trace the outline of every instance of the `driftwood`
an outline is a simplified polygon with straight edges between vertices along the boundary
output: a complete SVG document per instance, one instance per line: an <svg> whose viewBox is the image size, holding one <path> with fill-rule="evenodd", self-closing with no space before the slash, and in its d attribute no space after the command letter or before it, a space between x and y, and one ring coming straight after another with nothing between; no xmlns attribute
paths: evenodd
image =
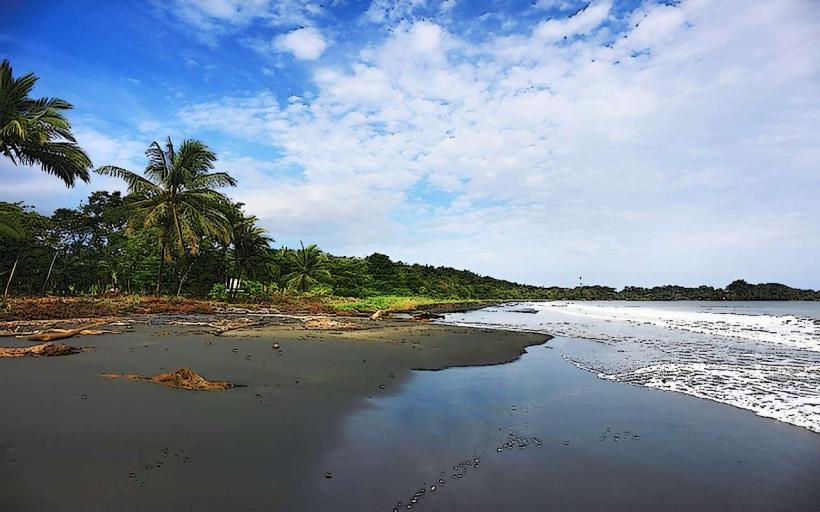
<svg viewBox="0 0 820 512"><path fill-rule="evenodd" d="M370 316L370 320L378 320L382 318L386 318L390 316L390 311L388 310L378 310Z"/></svg>
<svg viewBox="0 0 820 512"><path fill-rule="evenodd" d="M0 333L0 337L21 337L30 336L38 333L38 331L4 331Z"/></svg>
<svg viewBox="0 0 820 512"><path fill-rule="evenodd" d="M202 391L212 391L229 389L236 386L231 383L223 381L210 381L190 369L182 368L169 373L162 373L149 377L131 373L126 374L108 373L101 374L103 377L115 379L125 379L147 381L179 389Z"/></svg>
<svg viewBox="0 0 820 512"><path fill-rule="evenodd" d="M92 324L72 329L52 329L29 335L22 335L18 336L34 341L38 341L49 342L57 340L69 338L78 335L97 335L112 331L104 331L91 329L101 324L99 323Z"/></svg>
<svg viewBox="0 0 820 512"><path fill-rule="evenodd" d="M37 357L47 357L68 355L93 350L91 347L81 347L71 346L64 344L55 344L51 342L47 342L27 347L0 347L0 358Z"/></svg>

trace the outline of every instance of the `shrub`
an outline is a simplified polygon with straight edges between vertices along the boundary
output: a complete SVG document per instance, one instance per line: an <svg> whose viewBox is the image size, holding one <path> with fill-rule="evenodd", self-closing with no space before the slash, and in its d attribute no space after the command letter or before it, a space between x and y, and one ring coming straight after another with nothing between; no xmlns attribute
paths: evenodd
<svg viewBox="0 0 820 512"><path fill-rule="evenodd" d="M227 293L227 289L225 285L221 283L215 283L212 287L208 295L209 298L217 300L226 300L228 295Z"/></svg>

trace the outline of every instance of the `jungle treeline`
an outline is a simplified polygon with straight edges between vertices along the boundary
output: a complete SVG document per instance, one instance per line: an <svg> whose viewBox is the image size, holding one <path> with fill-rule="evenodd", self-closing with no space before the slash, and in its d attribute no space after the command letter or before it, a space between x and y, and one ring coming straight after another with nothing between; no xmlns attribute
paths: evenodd
<svg viewBox="0 0 820 512"><path fill-rule="evenodd" d="M647 288L629 286L619 290L604 286L582 286L571 288L531 286L480 275L470 271L393 261L387 255L376 253L366 257L349 257L326 254L314 246L294 250L274 246L274 241L243 214L241 204L232 204L239 227L234 237L200 236L196 253L188 253L185 258L163 258L162 237L158 227L129 227L129 203L136 200L119 192L93 192L78 208L59 208L50 217L36 212L33 207L0 202L0 213L16 231L0 230L0 281L10 295L94 295L114 292L128 294L178 294L195 297L231 298L227 286L231 279L241 278L241 298L263 300L271 294L284 291L353 297L368 297L384 295L417 296L457 299L539 300L546 299L619 300L820 300L820 292L793 288L777 283L751 284L738 280L721 289L708 286L694 288L670 285ZM294 276L307 276L304 283L294 282Z"/></svg>

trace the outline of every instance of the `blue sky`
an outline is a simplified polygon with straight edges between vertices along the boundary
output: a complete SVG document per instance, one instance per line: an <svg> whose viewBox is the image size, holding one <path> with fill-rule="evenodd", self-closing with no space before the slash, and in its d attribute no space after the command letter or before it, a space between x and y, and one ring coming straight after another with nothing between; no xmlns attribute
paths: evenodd
<svg viewBox="0 0 820 512"><path fill-rule="evenodd" d="M219 165L241 181L229 194L247 204L279 243L315 242L334 253L358 255L381 251L401 260L451 266L536 284L574 285L582 274L586 283L651 285L671 283L723 285L736 278L820 288L820 200L820 53L820 4L810 0L685 0L681 2L538 0L534 1L398 0L353 1L179 0L161 2L5 1L0 8L0 56L9 58L17 74L32 71L42 77L34 93L63 97L76 105L71 117L79 140L97 165L114 164L142 170L144 150L152 140L201 138L219 153ZM95 176L91 184L67 190L53 177L0 160L0 200L24 201L44 212L75 205L92 190L121 188L118 182Z"/></svg>

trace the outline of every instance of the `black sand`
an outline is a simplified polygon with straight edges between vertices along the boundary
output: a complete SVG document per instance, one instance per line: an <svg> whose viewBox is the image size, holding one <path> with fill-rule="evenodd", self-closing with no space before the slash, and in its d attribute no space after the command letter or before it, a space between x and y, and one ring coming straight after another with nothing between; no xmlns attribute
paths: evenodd
<svg viewBox="0 0 820 512"><path fill-rule="evenodd" d="M465 474L413 507L428 510L812 510L820 500L820 435L717 403L600 380L562 360L558 351L544 348L546 336L385 321L379 329L344 331L307 331L288 324L215 336L193 326L137 326L132 333L68 340L77 345L96 345L96 351L62 357L0 360L0 510L390 510L400 498L405 505L419 486L429 487L442 471ZM224 380L245 386L223 391L191 392L138 381L105 379L102 372L150 375L185 366L212 380ZM509 365L414 374L410 369L438 370L453 366L492 365L515 360L527 346L532 353ZM526 448L495 449L514 432L530 440ZM449 469L477 454L482 460L481 469ZM556 346L574 341L557 338Z"/></svg>
<svg viewBox="0 0 820 512"><path fill-rule="evenodd" d="M397 392L411 368L441 369L449 366L495 364L515 359L526 346L545 341L543 335L501 333L415 324L398 325L389 323L387 329L339 332L271 328L259 333L236 332L230 337L199 333L197 327L136 327L135 332L77 339L73 343L95 345L96 351L61 358L0 360L0 510L151 510L174 507L184 510L315 510L309 491L316 479L326 478L318 459L336 443L340 421L351 410L366 406L368 397ZM189 392L138 381L114 381L98 376L104 372L152 374L187 366L209 379L229 381L246 387L216 392Z"/></svg>

